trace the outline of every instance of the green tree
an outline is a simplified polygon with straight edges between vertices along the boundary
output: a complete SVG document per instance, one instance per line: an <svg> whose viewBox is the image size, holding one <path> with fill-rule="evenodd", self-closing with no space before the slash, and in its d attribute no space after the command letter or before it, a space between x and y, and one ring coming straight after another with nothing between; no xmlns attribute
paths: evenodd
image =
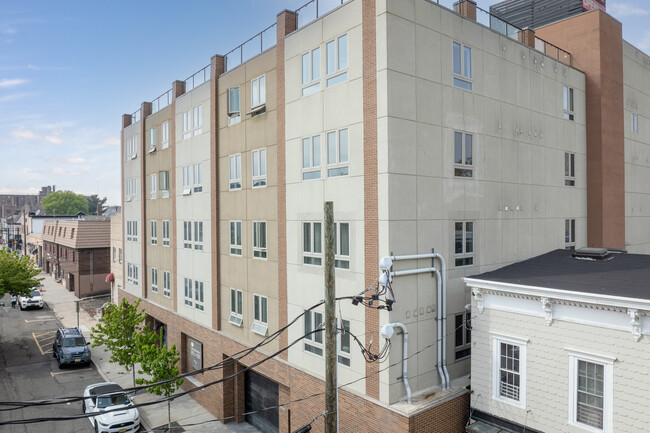
<svg viewBox="0 0 650 433"><path fill-rule="evenodd" d="M72 215L81 212L88 214L88 205L85 196L69 191L56 191L43 198L41 204L42 207L48 215L52 215L56 214L61 215Z"/></svg>
<svg viewBox="0 0 650 433"><path fill-rule="evenodd" d="M136 382L135 373L135 365L139 360L140 352L142 348L156 343L158 335L143 324L146 316L144 310L138 310L140 298L133 305L123 298L119 305L110 304L96 326L91 330L92 346L96 347L101 345L105 346L104 350L110 353L109 361L115 363L132 372L134 386Z"/></svg>
<svg viewBox="0 0 650 433"><path fill-rule="evenodd" d="M25 256L21 257L17 252L12 252L7 249L0 249L0 298L7 294L22 295L28 295L31 291L31 289L39 285L43 278L36 278L40 273L39 269L35 267L33 262L29 256Z"/></svg>
<svg viewBox="0 0 650 433"><path fill-rule="evenodd" d="M138 373L147 375L147 377L140 377L136 379L136 384L152 384L167 381L167 382L148 387L149 392L160 396L171 397L174 393L181 385L184 379L176 377L181 373L177 365L180 359L180 353L173 344L170 349L162 344L162 335L158 336L158 344L145 345L141 347L139 360L141 368ZM171 403L172 399L167 400L168 406L168 428L171 432Z"/></svg>
<svg viewBox="0 0 650 433"><path fill-rule="evenodd" d="M96 215L97 213L97 208L100 203L102 206L106 203L107 199L105 196L103 199L99 199L99 197L96 193L86 198L90 216L91 215Z"/></svg>

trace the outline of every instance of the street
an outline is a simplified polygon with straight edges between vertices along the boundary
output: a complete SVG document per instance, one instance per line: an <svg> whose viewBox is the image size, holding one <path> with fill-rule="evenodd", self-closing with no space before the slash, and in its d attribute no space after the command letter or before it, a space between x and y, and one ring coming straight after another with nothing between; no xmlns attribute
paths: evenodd
<svg viewBox="0 0 650 433"><path fill-rule="evenodd" d="M18 308L12 309L9 295L2 300L5 306L0 308L0 377L0 400L13 401L48 399L64 396L80 396L87 385L103 381L93 364L89 366L75 366L59 369L56 360L52 354L52 340L60 323L46 304L42 310L36 309L22 311ZM49 433L90 432L94 430L87 418L79 420L2 426L0 430L4 432L12 432ZM81 414L81 403L77 401L72 403L28 408L0 412L0 420L21 419L44 417L56 417Z"/></svg>

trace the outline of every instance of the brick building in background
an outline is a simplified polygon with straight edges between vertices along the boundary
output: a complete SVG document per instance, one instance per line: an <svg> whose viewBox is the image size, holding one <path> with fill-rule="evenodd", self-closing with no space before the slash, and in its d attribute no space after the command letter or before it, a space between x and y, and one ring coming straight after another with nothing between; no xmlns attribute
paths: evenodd
<svg viewBox="0 0 650 433"><path fill-rule="evenodd" d="M491 270L553 250L603 244L644 253L650 246L650 234L641 227L650 218L640 208L648 195L644 154L650 141L646 124L648 57L623 41L613 18L598 10L567 19L567 23L599 22L611 30L602 49L624 67L589 69L570 47L581 48L577 38L565 41L562 22L539 29L516 29L465 0L456 5L426 1L350 0L333 9L311 16L309 7L279 13L275 24L252 39L259 53L239 63L241 46L226 56L213 56L211 63L122 120L122 146L124 286L118 296L141 300L149 318L181 352L181 370L192 373L183 387L194 388L243 372L191 395L224 421L247 421L266 431L291 432L324 412L324 351L322 333L315 333L324 318L322 305L311 310L323 297L323 201L333 201L336 226L336 296L353 296L376 284L382 256L438 253L446 258L446 317L431 273L394 277L393 287L398 301L390 311L339 303L339 323L351 332L338 337L339 418L341 432L389 431L394 432L463 431L469 412L471 335L465 327L470 293L460 278ZM385 343L378 333L383 324L402 322L410 335L407 381L414 400L407 402L407 383L402 380L401 336L395 335L388 361L366 363L350 333L376 353ZM203 370L251 346L256 350L221 369ZM432 266L429 260L395 262L395 271ZM298 321L276 339L255 347L297 317ZM598 74L606 85L594 87L590 74ZM314 431L322 431L322 419L313 423ZM613 73L624 86L613 88Z"/></svg>

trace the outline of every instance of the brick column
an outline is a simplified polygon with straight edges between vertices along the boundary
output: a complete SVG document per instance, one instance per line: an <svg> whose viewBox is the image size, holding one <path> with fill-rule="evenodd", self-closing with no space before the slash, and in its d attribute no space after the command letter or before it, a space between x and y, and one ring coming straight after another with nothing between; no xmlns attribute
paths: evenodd
<svg viewBox="0 0 650 433"><path fill-rule="evenodd" d="M378 247L378 171L377 148L377 80L376 47L376 0L363 0L362 7L363 106L363 142L364 164L364 239L365 245L364 280L366 288L372 285L377 277L379 258ZM377 309L371 308L365 308L365 343L367 348L371 340L379 341L379 313ZM366 395L379 400L379 363L366 363Z"/></svg>
<svg viewBox="0 0 650 433"><path fill-rule="evenodd" d="M476 9L477 5L475 1L471 0L462 0L454 3L454 10L459 14L469 19L476 21L476 14L477 10Z"/></svg>
<svg viewBox="0 0 650 433"><path fill-rule="evenodd" d="M152 106L151 102L142 102L141 109L140 132L141 136L140 151L141 155L140 162L140 172L141 176L140 189L140 206L141 210L140 227L141 261L142 265L141 274L141 296L143 299L147 298L147 286L148 276L146 262L146 212L146 195L147 191L146 174L146 159L148 154L145 147L146 139L146 119L152 112Z"/></svg>
<svg viewBox="0 0 650 433"><path fill-rule="evenodd" d="M286 234L286 159L285 130L285 37L297 28L297 15L293 12L286 10L277 15L276 74L277 112L277 195L278 209L277 214L278 226L278 326L281 328L287 325L287 302L287 267ZM288 336L285 332L280 335L279 347L286 347L288 343ZM279 355L283 359L289 359L286 351Z"/></svg>
<svg viewBox="0 0 650 433"><path fill-rule="evenodd" d="M533 48L535 48L535 33L533 30L526 28L527 29L523 29L518 35L518 41Z"/></svg>
<svg viewBox="0 0 650 433"><path fill-rule="evenodd" d="M212 261L211 266L212 292L212 328L216 330L221 330L221 293L220 272L219 268L220 262L220 239L219 194L219 130L218 79L225 71L225 66L226 60L224 56L212 56L211 63L210 90L210 169L211 209L211 254Z"/></svg>
<svg viewBox="0 0 650 433"><path fill-rule="evenodd" d="M172 248L172 268L170 277L172 288L173 311L176 312L178 300L177 293L177 238L176 196L175 192L176 178L175 174L176 172L176 99L185 93L185 82L177 80L172 83L172 88L171 117L169 131L169 142L172 155L171 169L169 175L169 192L172 205L172 218L170 222L170 248Z"/></svg>

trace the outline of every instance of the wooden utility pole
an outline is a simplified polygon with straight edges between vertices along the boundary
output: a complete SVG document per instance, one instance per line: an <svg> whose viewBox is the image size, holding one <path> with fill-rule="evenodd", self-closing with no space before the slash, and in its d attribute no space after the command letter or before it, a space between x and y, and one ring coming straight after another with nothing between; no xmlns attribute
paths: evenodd
<svg viewBox="0 0 650 433"><path fill-rule="evenodd" d="M325 242L324 265L325 291L325 375L326 389L325 398L326 404L325 429L325 433L336 433L337 431L337 355L336 340L337 336L336 325L335 298L335 265L334 261L335 253L335 231L333 211L333 202L324 202L324 232Z"/></svg>

